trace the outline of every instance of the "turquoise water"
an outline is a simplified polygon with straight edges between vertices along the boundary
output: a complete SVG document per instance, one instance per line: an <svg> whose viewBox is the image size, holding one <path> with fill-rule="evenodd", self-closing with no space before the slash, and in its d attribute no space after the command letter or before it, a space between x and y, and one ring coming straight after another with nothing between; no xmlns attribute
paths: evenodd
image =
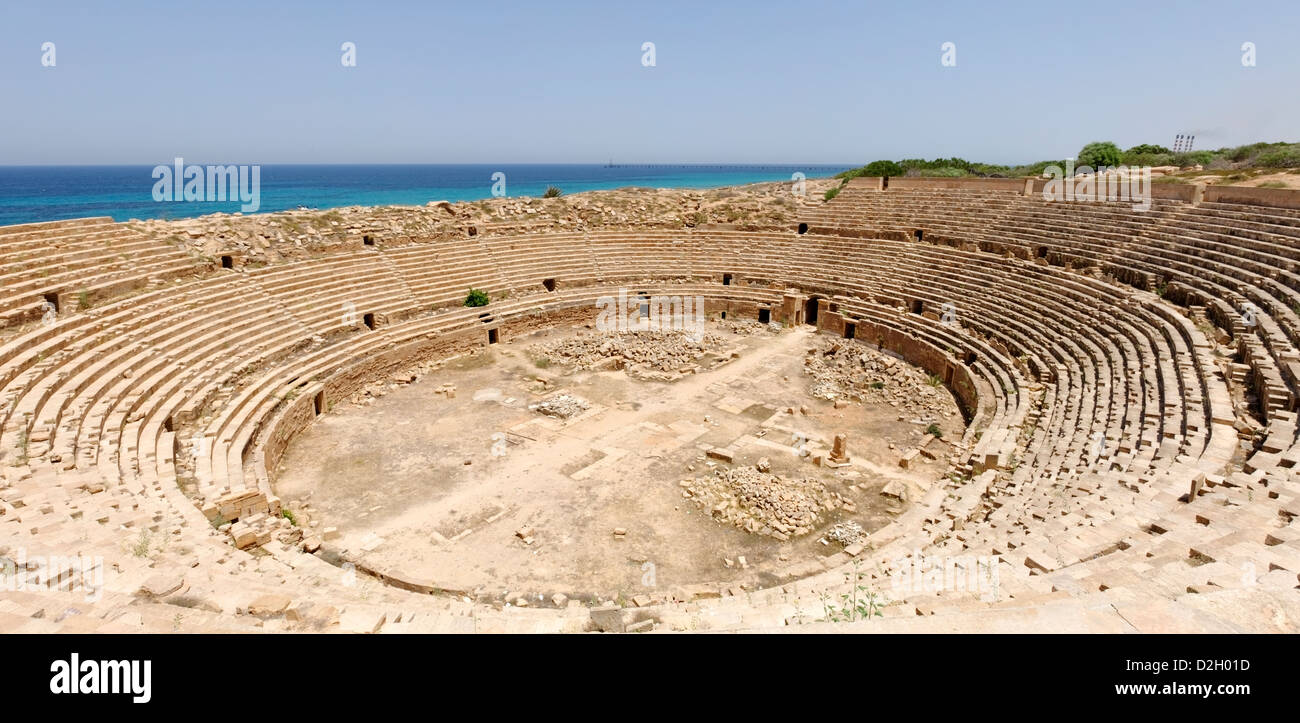
<svg viewBox="0 0 1300 723"><path fill-rule="evenodd" d="M480 164L476 165L265 165L259 167L260 206L257 213L305 207L321 209L354 205L417 205L439 200L460 201L493 197L494 173L504 173L506 196L540 196L550 184L568 193L635 186L661 188L704 188L774 181L789 182L796 171L810 178L833 175L852 166L806 165L667 165L661 166L552 164ZM155 201L155 166L0 166L0 226L92 216L110 216L119 221L135 218L184 218L219 212L240 212L241 202Z"/></svg>

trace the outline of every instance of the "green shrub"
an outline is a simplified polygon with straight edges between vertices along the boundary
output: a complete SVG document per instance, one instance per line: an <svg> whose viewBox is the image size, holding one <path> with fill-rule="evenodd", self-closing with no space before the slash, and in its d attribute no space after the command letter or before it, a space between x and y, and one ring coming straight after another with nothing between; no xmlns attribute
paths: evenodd
<svg viewBox="0 0 1300 723"><path fill-rule="evenodd" d="M1283 146L1291 145L1284 142L1274 143L1265 143L1261 142L1237 147L1229 149L1223 151L1227 158L1234 162L1245 162L1267 151L1279 148Z"/></svg>
<svg viewBox="0 0 1300 723"><path fill-rule="evenodd" d="M883 176L900 176L905 174L906 170L900 164L887 160L877 160L869 164L863 168L864 175L872 177Z"/></svg>
<svg viewBox="0 0 1300 723"><path fill-rule="evenodd" d="M1173 165L1173 153L1141 153L1131 150L1125 151L1121 158L1122 164L1132 167L1157 166L1164 166Z"/></svg>
<svg viewBox="0 0 1300 723"><path fill-rule="evenodd" d="M1171 165L1186 166L1191 166L1195 165L1208 166L1216 156L1212 151L1191 151L1181 153L1173 154L1171 161Z"/></svg>
<svg viewBox="0 0 1300 723"><path fill-rule="evenodd" d="M1150 144L1139 144L1125 151L1126 154L1171 154L1170 149L1158 145Z"/></svg>
<svg viewBox="0 0 1300 723"><path fill-rule="evenodd" d="M1273 168L1291 168L1300 167L1300 146L1274 150L1260 155L1255 162L1255 166Z"/></svg>
<svg viewBox="0 0 1300 723"><path fill-rule="evenodd" d="M555 198L563 195L563 191L555 186L548 186L543 194L542 198Z"/></svg>
<svg viewBox="0 0 1300 723"><path fill-rule="evenodd" d="M826 191L824 195L824 200L829 201L833 199L838 195L840 191L840 187L835 187Z"/></svg>
<svg viewBox="0 0 1300 723"><path fill-rule="evenodd" d="M940 427L935 423L931 423L926 429L926 433L932 435L937 438L941 438L943 433Z"/></svg>
<svg viewBox="0 0 1300 723"><path fill-rule="evenodd" d="M847 179L860 177L901 176L906 173L906 169L899 164L889 160L876 160L862 167L843 172L836 177Z"/></svg>
<svg viewBox="0 0 1300 723"><path fill-rule="evenodd" d="M919 175L935 177L964 177L969 175L966 170L957 167L945 166L926 170Z"/></svg>
<svg viewBox="0 0 1300 723"><path fill-rule="evenodd" d="M1008 170L1006 175L1010 177L1023 177L1027 176L1036 177L1042 177L1048 167L1053 166L1064 169L1065 164L1064 160L1047 160L1025 165L1013 167Z"/></svg>
<svg viewBox="0 0 1300 723"><path fill-rule="evenodd" d="M969 175L991 175L1004 173L1009 169L1005 166L974 163L958 157L940 158L927 161L923 159L904 159L898 163L908 175L926 176L957 177Z"/></svg>
<svg viewBox="0 0 1300 723"><path fill-rule="evenodd" d="M1104 166L1109 167L1119 166L1122 156L1118 147L1112 142L1095 142L1087 144L1079 151L1076 166L1089 166L1094 169Z"/></svg>
<svg viewBox="0 0 1300 723"><path fill-rule="evenodd" d="M490 300L487 292L479 289L470 288L466 299L464 303L465 307L480 307L488 305Z"/></svg>

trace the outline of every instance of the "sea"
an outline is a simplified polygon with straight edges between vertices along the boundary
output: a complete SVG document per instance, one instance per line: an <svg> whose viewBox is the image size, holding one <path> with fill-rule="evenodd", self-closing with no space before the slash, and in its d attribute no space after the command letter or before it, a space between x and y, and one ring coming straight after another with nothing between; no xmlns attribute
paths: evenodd
<svg viewBox="0 0 1300 723"><path fill-rule="evenodd" d="M433 201L471 201L499 195L539 197L552 185L565 193L633 187L664 188L709 188L775 181L792 182L798 172L808 179L831 176L854 165L610 164L557 164L263 165L259 167L259 213L301 208L323 209L360 205L420 205ZM0 166L0 226L107 215L115 220L187 218L220 212L241 212L241 201L155 201L156 166Z"/></svg>

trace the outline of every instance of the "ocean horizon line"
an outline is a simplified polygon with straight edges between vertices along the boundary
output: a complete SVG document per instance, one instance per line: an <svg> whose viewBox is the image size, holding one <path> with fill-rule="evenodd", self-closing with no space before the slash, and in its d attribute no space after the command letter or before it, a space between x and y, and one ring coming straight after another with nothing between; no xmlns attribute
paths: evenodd
<svg viewBox="0 0 1300 723"><path fill-rule="evenodd" d="M610 162L599 162L427 162L262 162L255 165L286 167L290 166L309 167L402 167L421 166L444 167L490 167L494 166L537 167L557 166L562 167L719 167L752 168L776 167L785 168L851 168L856 166L851 163L814 163L760 162L754 163L706 162L653 162L631 161ZM0 169L57 168L150 168L161 164L145 162L127 163L61 163L39 164L0 164ZM193 161L193 165L229 165L233 162Z"/></svg>
<svg viewBox="0 0 1300 723"><path fill-rule="evenodd" d="M706 189L827 177L856 166L852 164L601 163L345 164L206 164L183 158L155 164L0 166L0 226L107 215L116 220L195 217L217 213L267 213L305 208L322 210L350 206L417 206L433 201L474 201L497 197L539 197L555 187L565 194L633 188ZM229 179L228 171L235 171L233 184L217 196L211 182L199 184L193 196L183 188L192 169L206 169L204 179Z"/></svg>

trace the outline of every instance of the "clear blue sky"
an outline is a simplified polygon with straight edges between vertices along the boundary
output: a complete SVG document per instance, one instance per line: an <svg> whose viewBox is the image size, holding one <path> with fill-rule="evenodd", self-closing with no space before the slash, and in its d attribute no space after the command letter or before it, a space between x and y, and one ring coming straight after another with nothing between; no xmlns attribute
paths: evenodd
<svg viewBox="0 0 1300 723"><path fill-rule="evenodd" d="M1109 139L1127 147L1144 141L1169 145L1179 131L1196 134L1198 148L1300 138L1300 1L1101 3L1033 2L678 2L671 0L530 3L480 0L461 2L139 2L0 0L0 164L162 163L178 155L197 163L383 163L720 162L859 163L878 158L951 156L1008 164L1073 155L1086 141ZM945 68L939 62L944 41L957 44L957 67ZM1249 40L1257 46L1257 67L1243 68L1241 45ZM357 43L357 67L342 67L340 45ZM41 44L55 42L57 67L41 67ZM644 41L656 43L657 67L640 65Z"/></svg>

